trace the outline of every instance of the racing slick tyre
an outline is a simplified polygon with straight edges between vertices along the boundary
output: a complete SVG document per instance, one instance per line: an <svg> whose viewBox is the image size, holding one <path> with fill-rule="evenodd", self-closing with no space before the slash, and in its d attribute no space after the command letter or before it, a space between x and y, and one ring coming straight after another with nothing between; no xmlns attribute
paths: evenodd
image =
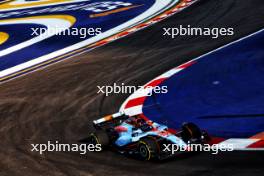
<svg viewBox="0 0 264 176"><path fill-rule="evenodd" d="M185 141L188 141L192 139L201 139L202 133L198 126L194 125L196 124L190 123L184 123L182 126L182 136Z"/></svg>
<svg viewBox="0 0 264 176"><path fill-rule="evenodd" d="M150 160L154 158L158 155L159 151L159 145L155 138L147 137L145 138L144 138L139 141L138 150L140 158L140 159L145 160Z"/></svg>
<svg viewBox="0 0 264 176"><path fill-rule="evenodd" d="M97 130L96 132L90 134L90 143L95 144L100 144L103 148L108 146L110 144L110 140L108 135L105 131L101 130Z"/></svg>

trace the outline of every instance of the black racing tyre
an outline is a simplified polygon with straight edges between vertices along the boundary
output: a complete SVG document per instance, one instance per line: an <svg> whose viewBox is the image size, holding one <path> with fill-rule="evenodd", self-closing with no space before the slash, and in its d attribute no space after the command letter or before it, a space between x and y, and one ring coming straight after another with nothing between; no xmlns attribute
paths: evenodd
<svg viewBox="0 0 264 176"><path fill-rule="evenodd" d="M103 147L105 147L109 145L110 144L110 140L108 135L105 131L101 130L97 130L96 132L90 134L90 143L95 144L99 144Z"/></svg>
<svg viewBox="0 0 264 176"><path fill-rule="evenodd" d="M201 139L202 133L199 127L193 123L184 123L182 126L182 137L187 141L191 139Z"/></svg>
<svg viewBox="0 0 264 176"><path fill-rule="evenodd" d="M155 138L149 137L148 137L141 139L139 142L138 149L139 155L142 160L150 160L154 158L158 155L159 151L159 145Z"/></svg>

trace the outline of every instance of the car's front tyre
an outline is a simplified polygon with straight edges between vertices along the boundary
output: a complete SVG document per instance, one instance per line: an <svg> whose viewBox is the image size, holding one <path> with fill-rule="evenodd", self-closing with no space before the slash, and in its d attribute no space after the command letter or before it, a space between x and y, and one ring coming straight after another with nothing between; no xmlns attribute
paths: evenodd
<svg viewBox="0 0 264 176"><path fill-rule="evenodd" d="M193 123L184 123L182 126L182 136L185 141L188 141L192 139L201 139L202 133L199 127L197 126Z"/></svg>

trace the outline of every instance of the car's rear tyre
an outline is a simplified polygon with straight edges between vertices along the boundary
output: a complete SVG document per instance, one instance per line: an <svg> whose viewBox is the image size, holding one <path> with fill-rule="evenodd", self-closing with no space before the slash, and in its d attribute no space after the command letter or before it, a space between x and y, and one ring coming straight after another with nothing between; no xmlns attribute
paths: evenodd
<svg viewBox="0 0 264 176"><path fill-rule="evenodd" d="M198 126L194 125L196 124L190 123L186 123L182 125L182 137L187 141L191 139L200 139L202 135L202 133Z"/></svg>
<svg viewBox="0 0 264 176"><path fill-rule="evenodd" d="M107 147L110 143L110 139L108 135L105 131L99 130L95 132L90 134L90 143L94 144L97 145L95 144L100 144L102 148L103 147Z"/></svg>
<svg viewBox="0 0 264 176"><path fill-rule="evenodd" d="M138 150L140 158L140 159L145 160L150 160L154 158L158 155L159 149L159 145L155 138L147 137L145 138L144 138L139 141Z"/></svg>

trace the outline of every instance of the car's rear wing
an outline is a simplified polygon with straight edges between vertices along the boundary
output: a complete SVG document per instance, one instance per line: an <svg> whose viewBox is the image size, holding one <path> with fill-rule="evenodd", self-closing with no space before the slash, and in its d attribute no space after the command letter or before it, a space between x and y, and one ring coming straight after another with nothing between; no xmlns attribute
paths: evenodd
<svg viewBox="0 0 264 176"><path fill-rule="evenodd" d="M93 121L94 125L96 125L101 124L106 122L111 121L114 119L116 119L124 116L126 115L122 112L120 112L110 115L104 117L97 120L95 120Z"/></svg>

